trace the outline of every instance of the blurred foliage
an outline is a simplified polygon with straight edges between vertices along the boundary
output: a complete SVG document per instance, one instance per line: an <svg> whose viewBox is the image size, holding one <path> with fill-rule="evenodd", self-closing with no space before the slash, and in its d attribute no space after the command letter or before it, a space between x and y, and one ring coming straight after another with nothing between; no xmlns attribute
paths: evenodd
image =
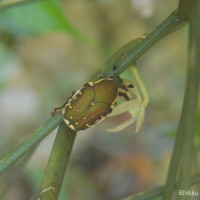
<svg viewBox="0 0 200 200"><path fill-rule="evenodd" d="M200 152L200 122L199 124L200 120L200 112L198 112L197 123L197 136L195 141L198 149Z"/></svg>
<svg viewBox="0 0 200 200"><path fill-rule="evenodd" d="M54 31L62 31L66 32L77 39L86 40L86 37L81 34L70 22L65 15L63 11L61 2L56 0L49 0L47 1L41 1L31 2L23 5L10 7L5 9L1 9L0 18L0 26L1 30L11 35L18 36L34 35L43 34L47 32Z"/></svg>
<svg viewBox="0 0 200 200"><path fill-rule="evenodd" d="M31 132L50 116L52 108L61 105L71 93L82 85L114 51L125 43L155 28L177 5L178 1L169 0L167 4L160 0L148 0L142 7L136 0L118 1L85 0L69 1L46 0L22 4L4 9L1 8L0 17L0 123L1 130L0 150L0 157L27 137L27 133ZM180 115L185 84L186 51L187 47L186 41L187 31L183 28L154 46L138 61L139 71L145 83L150 96L150 103L147 109L145 124L139 135L134 135L134 124L121 133L111 134L106 133L106 128L111 127L119 122L124 120L125 116L118 117L114 120L109 119L84 133L80 133L77 138L61 193L60 199L107 199L114 200L163 183L165 179L173 143L173 139L170 133L175 132ZM54 135L50 135L40 144L27 165L21 168L21 172L19 184L14 183L9 192L3 196L5 200L17 199L21 200L26 199L28 193L24 190L26 183L30 187L28 191L33 191L37 189L53 143ZM9 176L5 175L0 181L0 188L4 187ZM198 122L198 137L196 143L200 149L200 127ZM128 71L121 75L129 80L133 79Z"/></svg>

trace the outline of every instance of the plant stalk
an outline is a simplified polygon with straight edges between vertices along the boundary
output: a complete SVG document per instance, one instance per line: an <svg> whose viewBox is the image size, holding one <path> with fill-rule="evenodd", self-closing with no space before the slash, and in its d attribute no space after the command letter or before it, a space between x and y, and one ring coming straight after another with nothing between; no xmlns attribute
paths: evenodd
<svg viewBox="0 0 200 200"><path fill-rule="evenodd" d="M199 86L200 76L200 69L199 65L200 61L200 30L199 26L200 12L200 0L192 0L191 2L189 20L189 48L188 63L187 80L186 89L180 121L174 148L167 178L165 191L164 195L163 200L167 200L171 199L179 166L181 167L180 174L181 172L180 179L181 181L180 188L183 189L188 187L189 178L191 174L191 165L193 160L194 140L196 123L197 115L197 107ZM180 166L180 161L182 162Z"/></svg>
<svg viewBox="0 0 200 200"><path fill-rule="evenodd" d="M68 128L64 122L63 122L59 128L57 134L51 153L43 178L40 189L41 193L40 194L40 199L43 200L50 200L57 199L59 194L60 189L62 185L63 180L67 165L72 149L76 135L76 132L73 131Z"/></svg>
<svg viewBox="0 0 200 200"><path fill-rule="evenodd" d="M158 26L149 34L141 40L136 43L135 44L135 40L126 44L119 50L109 59L104 63L103 69L99 72L102 74L106 77L112 77L118 75L119 75L124 71L132 64L134 64L137 59L141 56L152 46L161 39L173 31L178 27L185 24L185 20L181 19L177 10L173 12ZM113 67L115 67L114 73L113 71ZM112 57L113 61L110 60Z"/></svg>
<svg viewBox="0 0 200 200"><path fill-rule="evenodd" d="M34 149L39 143L42 139L43 139L55 129L63 120L61 115L60 114L56 114L43 124L39 129L34 132L32 136L31 136L26 140L19 145L14 149L7 155L0 160L0 175L17 161L21 158L27 153Z"/></svg>

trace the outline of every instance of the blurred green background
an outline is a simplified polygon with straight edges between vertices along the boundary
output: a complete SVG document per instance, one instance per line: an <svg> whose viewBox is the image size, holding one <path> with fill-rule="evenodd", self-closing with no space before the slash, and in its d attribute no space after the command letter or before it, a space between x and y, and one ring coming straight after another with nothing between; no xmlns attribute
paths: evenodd
<svg viewBox="0 0 200 200"><path fill-rule="evenodd" d="M79 89L113 52L126 43L133 39L151 31L169 15L178 6L178 1L170 0L166 2L159 0L96 0L92 1L86 0L71 0L65 1L47 0L28 3L0 9L0 133L0 158L21 142L33 131L49 118L53 108L63 104L72 91ZM73 199L90 200L116 200L140 191L164 184L181 109L185 85L185 77L187 62L187 25L158 43L137 61L137 66L149 93L150 101L146 113L144 125L139 134L134 134L135 124L118 133L109 133L105 130L123 120L123 116L115 119L109 119L88 130L80 132L77 136L59 200ZM37 148L23 169L19 167L18 172L13 174L14 168L5 173L0 179L0 193L5 200L24 200L29 199L39 186L50 152L56 131L47 137ZM125 72L122 76L131 79L129 72Z"/></svg>

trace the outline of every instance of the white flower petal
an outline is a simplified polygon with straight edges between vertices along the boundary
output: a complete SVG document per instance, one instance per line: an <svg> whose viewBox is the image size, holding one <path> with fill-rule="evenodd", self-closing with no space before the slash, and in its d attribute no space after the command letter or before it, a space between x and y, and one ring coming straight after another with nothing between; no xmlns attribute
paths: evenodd
<svg viewBox="0 0 200 200"><path fill-rule="evenodd" d="M141 101L140 101L137 99L133 100L132 100L124 102L116 106L111 113L107 115L107 117L111 117L116 116L125 112L130 111L128 110L133 110L134 108L138 109L136 108L141 105Z"/></svg>
<svg viewBox="0 0 200 200"><path fill-rule="evenodd" d="M117 132L122 130L129 126L131 124L136 120L136 118L134 119L132 118L128 120L113 128L109 129L106 130L109 132Z"/></svg>

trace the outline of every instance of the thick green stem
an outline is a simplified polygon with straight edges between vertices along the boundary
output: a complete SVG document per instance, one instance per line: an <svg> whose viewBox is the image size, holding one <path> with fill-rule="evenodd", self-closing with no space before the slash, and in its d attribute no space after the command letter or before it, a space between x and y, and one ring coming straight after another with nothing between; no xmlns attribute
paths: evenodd
<svg viewBox="0 0 200 200"><path fill-rule="evenodd" d="M171 162L170 164L166 186L163 200L167 200L171 199L179 165L181 174L180 175L181 183L180 188L183 189L187 187L189 178L191 174L191 166L193 158L194 143L195 129L196 125L195 124L197 116L197 107L199 86L200 76L200 69L199 65L200 61L200 29L199 25L200 13L200 0L192 0L190 9L189 22L189 58L187 78L187 83L182 112L178 130ZM182 162L180 166L180 164L180 158Z"/></svg>
<svg viewBox="0 0 200 200"><path fill-rule="evenodd" d="M59 128L51 153L45 172L41 185L40 191L41 191L40 195L40 199L43 200L48 200L57 199L63 180L67 165L72 149L76 135L76 132L72 131L68 128L64 122L63 122L61 126Z"/></svg>
<svg viewBox="0 0 200 200"><path fill-rule="evenodd" d="M0 175L9 167L22 157L28 152L29 152L35 148L39 142L55 129L63 120L61 115L60 114L56 114L42 125L39 129L34 132L33 135L26 140L14 149L10 153L0 160Z"/></svg>

